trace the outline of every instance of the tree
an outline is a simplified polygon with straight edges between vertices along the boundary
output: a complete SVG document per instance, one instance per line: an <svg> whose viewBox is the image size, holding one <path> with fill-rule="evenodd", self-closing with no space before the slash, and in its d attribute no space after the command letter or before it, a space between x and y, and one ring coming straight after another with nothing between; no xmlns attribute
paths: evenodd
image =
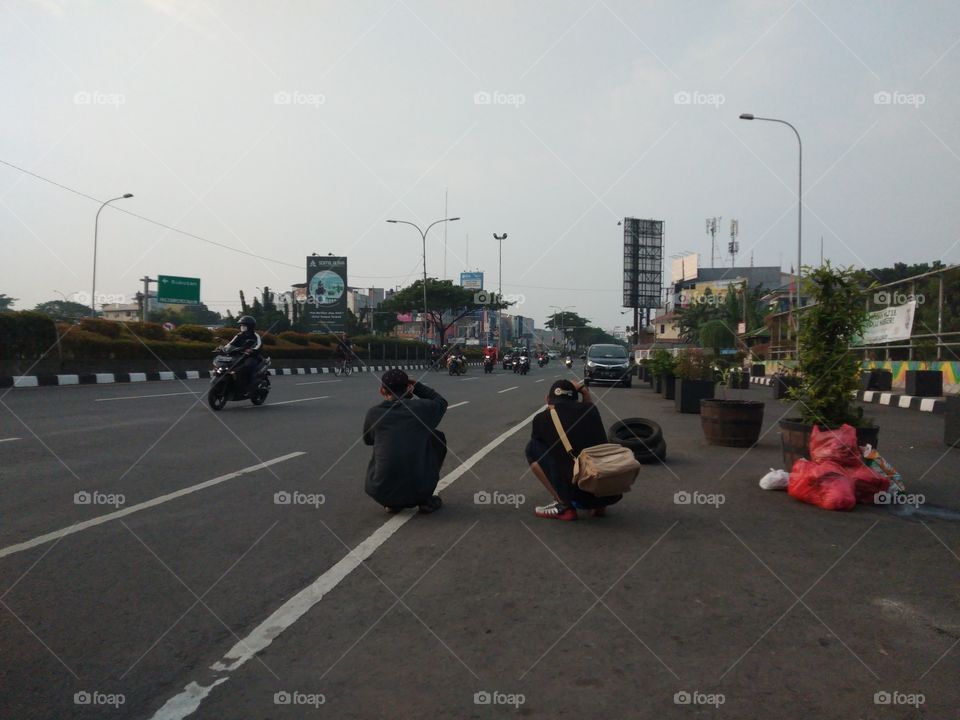
<svg viewBox="0 0 960 720"><path fill-rule="evenodd" d="M576 312L565 310L566 311L556 312L548 316L544 324L547 328L552 330L585 327L590 324L590 320L579 316Z"/></svg>
<svg viewBox="0 0 960 720"><path fill-rule="evenodd" d="M222 323L224 318L217 312L211 311L205 304L201 304L185 306L181 309L166 308L148 313L148 321L161 323L170 322L176 325L184 325L184 324L205 326L210 325L218 325Z"/></svg>
<svg viewBox="0 0 960 720"><path fill-rule="evenodd" d="M5 295L7 294L0 293L0 311L12 310L12 306L18 299Z"/></svg>
<svg viewBox="0 0 960 720"><path fill-rule="evenodd" d="M56 320L71 320L91 316L91 311L89 306L77 302L60 300L53 300L38 304L34 309L35 312L41 313Z"/></svg>
<svg viewBox="0 0 960 720"><path fill-rule="evenodd" d="M447 331L459 320L474 311L486 308L493 310L507 308L511 303L502 302L495 294L478 293L455 284L450 280L439 280L428 277L426 286L427 298L427 323L434 328L440 344L444 344ZM397 292L392 299L384 304L388 310L404 313L423 311L423 280L418 280L411 285ZM444 315L449 319L444 322Z"/></svg>

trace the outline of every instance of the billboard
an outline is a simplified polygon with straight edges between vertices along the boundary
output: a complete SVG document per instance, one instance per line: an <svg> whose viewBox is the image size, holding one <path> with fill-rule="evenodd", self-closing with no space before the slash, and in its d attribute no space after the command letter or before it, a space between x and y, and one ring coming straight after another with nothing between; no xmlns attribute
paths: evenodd
<svg viewBox="0 0 960 720"><path fill-rule="evenodd" d="M157 302L165 304L180 304L195 305L200 304L200 279L175 276L158 275Z"/></svg>
<svg viewBox="0 0 960 720"><path fill-rule="evenodd" d="M329 255L325 256L312 255L307 257L306 278L307 297L304 315L307 324L312 331L327 333L346 332L347 291L347 258Z"/></svg>
<svg viewBox="0 0 960 720"><path fill-rule="evenodd" d="M634 308L662 308L663 252L663 221L628 217L623 220L624 241L623 307Z"/></svg>
<svg viewBox="0 0 960 720"><path fill-rule="evenodd" d="M698 276L698 254L692 253L673 259L671 266L671 282L675 283L688 280L695 280Z"/></svg>
<svg viewBox="0 0 960 720"><path fill-rule="evenodd" d="M473 290L483 290L484 272L461 272L460 277L460 284L462 288Z"/></svg>

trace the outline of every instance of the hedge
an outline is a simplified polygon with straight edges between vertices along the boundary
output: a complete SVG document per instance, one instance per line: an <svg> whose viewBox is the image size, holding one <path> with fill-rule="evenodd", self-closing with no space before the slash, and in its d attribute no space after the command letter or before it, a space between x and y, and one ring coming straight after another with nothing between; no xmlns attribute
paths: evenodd
<svg viewBox="0 0 960 720"><path fill-rule="evenodd" d="M183 325L176 328L174 334L185 340L199 342L213 343L215 338L214 332L206 327L197 325Z"/></svg>
<svg viewBox="0 0 960 720"><path fill-rule="evenodd" d="M29 311L0 313L0 359L7 365L12 365L16 371L24 372L48 351L53 349L57 340L56 326L53 319L43 314Z"/></svg>

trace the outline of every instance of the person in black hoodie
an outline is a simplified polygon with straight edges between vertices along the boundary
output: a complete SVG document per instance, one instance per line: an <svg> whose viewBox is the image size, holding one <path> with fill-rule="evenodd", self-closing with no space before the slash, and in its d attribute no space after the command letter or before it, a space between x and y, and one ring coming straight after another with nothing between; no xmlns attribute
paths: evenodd
<svg viewBox="0 0 960 720"><path fill-rule="evenodd" d="M589 510L594 517L604 516L606 507L622 499L622 495L600 497L581 489L572 483L574 459L585 448L606 443L607 437L601 416L590 395L589 390L581 380L576 383L563 379L554 382L550 388L546 400L548 408L535 415L532 422L531 439L525 449L526 458L533 473L556 500L548 505L535 508L535 516L546 519L577 520L577 508ZM552 418L551 409L555 411L572 448L572 455L567 453Z"/></svg>
<svg viewBox="0 0 960 720"><path fill-rule="evenodd" d="M382 376L379 391L384 400L369 410L364 421L363 438L366 445L373 446L373 453L368 466L365 484L365 492L389 512L397 512L404 508L418 507L421 513L429 513L441 508L441 499L435 492L439 479L439 472L447 451L444 434L437 428L447 408L447 401L436 391L410 378L402 369L391 369Z"/></svg>

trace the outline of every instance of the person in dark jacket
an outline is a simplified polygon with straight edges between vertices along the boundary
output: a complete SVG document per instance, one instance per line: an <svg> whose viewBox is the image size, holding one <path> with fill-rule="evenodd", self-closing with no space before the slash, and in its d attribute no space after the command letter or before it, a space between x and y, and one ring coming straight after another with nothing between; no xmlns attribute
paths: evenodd
<svg viewBox="0 0 960 720"><path fill-rule="evenodd" d="M391 369L381 377L380 392L385 400L369 410L364 421L363 437L365 444L373 446L373 453L367 469L365 492L390 512L397 512L403 508L418 507L421 513L429 513L441 508L441 499L435 492L439 479L439 471L446 454L445 436L437 428L447 408L447 401L436 391L410 378L402 369Z"/></svg>
<svg viewBox="0 0 960 720"><path fill-rule="evenodd" d="M230 342L222 347L223 352L229 354L242 353L242 357L235 369L238 374L238 380L241 386L249 392L252 388L249 387L253 378L256 368L260 365L262 341L260 336L256 332L256 320L250 316L243 316L238 320L239 332Z"/></svg>
<svg viewBox="0 0 960 720"><path fill-rule="evenodd" d="M532 421L531 439L526 447L525 454L531 470L555 499L551 504L535 508L536 516L548 519L577 520L577 508L590 510L593 516L605 515L605 507L621 500L622 495L599 497L583 490L573 484L573 457L566 451L553 421L550 409L555 409L572 448L572 453L575 457L585 448L606 443L607 437L601 416L590 395L588 388L580 380L575 384L569 380L563 379L553 382L546 399L548 408L537 414Z"/></svg>

